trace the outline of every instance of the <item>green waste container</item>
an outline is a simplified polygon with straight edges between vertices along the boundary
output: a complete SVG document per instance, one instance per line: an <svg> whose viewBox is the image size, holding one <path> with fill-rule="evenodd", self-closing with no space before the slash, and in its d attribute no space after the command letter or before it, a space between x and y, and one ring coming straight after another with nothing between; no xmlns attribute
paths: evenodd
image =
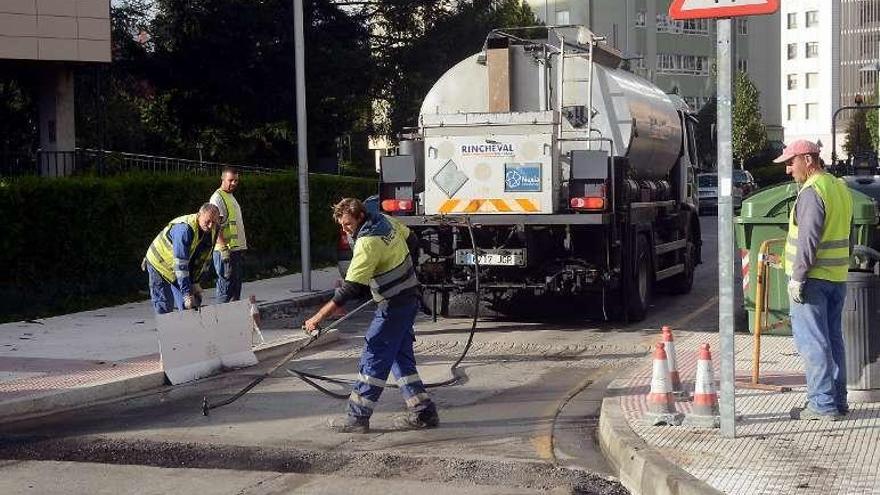
<svg viewBox="0 0 880 495"><path fill-rule="evenodd" d="M783 240L772 245L768 253L782 256L784 251L784 240L787 234L789 217L797 192L797 185L793 182L761 190L743 201L739 216L735 219L736 245L740 255L743 279L744 306L749 316L749 332L753 331L755 319L755 296L757 281L758 255L763 242L772 239ZM788 279L781 268L768 267L765 283L767 294L766 310L768 314L762 334L791 335L787 286ZM858 191L851 190L853 197L853 243L873 246L879 240L874 238L878 222L877 208L872 198Z"/></svg>

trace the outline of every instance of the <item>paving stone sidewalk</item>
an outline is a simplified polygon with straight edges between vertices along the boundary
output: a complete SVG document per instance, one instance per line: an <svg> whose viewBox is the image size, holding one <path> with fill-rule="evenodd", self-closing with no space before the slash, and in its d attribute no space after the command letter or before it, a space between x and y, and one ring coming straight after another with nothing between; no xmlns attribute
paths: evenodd
<svg viewBox="0 0 880 495"><path fill-rule="evenodd" d="M790 337L766 336L762 338L762 382L792 386L792 392L782 393L736 388L737 439L722 438L718 430L681 426L647 426L642 420L647 407L645 398L650 388L652 365L650 356L629 376L615 380L609 388L609 396L618 397L623 416L634 433L664 458L719 491L730 494L799 494L880 494L880 403L851 404L851 413L840 422L794 421L789 418L790 409L805 403L805 381L801 362ZM678 331L675 336L679 367L684 387L692 392L699 344L707 342L715 352L719 347L718 334ZM749 380L752 354L752 336L738 333L736 339L737 380ZM690 402L677 402L679 412L690 413ZM719 355L713 351L717 391Z"/></svg>
<svg viewBox="0 0 880 495"><path fill-rule="evenodd" d="M7 419L51 407L60 409L78 406L77 402L99 400L160 386L163 382L153 310L149 301L128 304L48 318L0 324L0 419ZM320 295L334 287L339 276L334 267L312 271L311 292L302 292L302 276L298 274L245 283L241 292L245 295L255 294L260 306L276 309L287 302ZM268 342L277 342L292 336L291 329L273 328L263 332ZM206 291L206 301L213 301L213 291Z"/></svg>

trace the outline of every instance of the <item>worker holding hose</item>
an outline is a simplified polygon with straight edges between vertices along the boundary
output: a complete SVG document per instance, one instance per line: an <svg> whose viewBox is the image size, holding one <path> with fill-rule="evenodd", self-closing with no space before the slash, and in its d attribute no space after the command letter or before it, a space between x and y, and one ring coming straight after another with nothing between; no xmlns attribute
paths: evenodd
<svg viewBox="0 0 880 495"><path fill-rule="evenodd" d="M395 419L395 427L402 429L436 428L439 422L436 406L430 398L418 373L413 349L414 337L413 323L420 304L420 287L407 241L410 237L410 229L394 218L378 213L370 213L358 199L345 198L333 207L333 218L354 240L353 256L343 285L337 289L332 299L303 324L308 333L316 331L320 322L350 300L366 295L369 290L378 306L365 335L366 344L361 355L358 376L348 400L348 413L345 418L331 421L330 427L338 432L353 433L365 433L369 431L369 422L375 406L386 384L389 373L393 373L407 405L408 413Z"/></svg>

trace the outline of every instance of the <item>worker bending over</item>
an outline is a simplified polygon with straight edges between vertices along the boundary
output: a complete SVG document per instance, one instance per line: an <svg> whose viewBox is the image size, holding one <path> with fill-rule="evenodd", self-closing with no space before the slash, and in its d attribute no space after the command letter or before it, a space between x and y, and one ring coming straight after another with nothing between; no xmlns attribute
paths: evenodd
<svg viewBox="0 0 880 495"><path fill-rule="evenodd" d="M410 229L392 217L377 213L369 213L358 199L346 198L334 206L333 217L354 240L353 257L342 286L336 290L334 297L303 325L307 331L314 332L322 320L333 313L347 301L367 294L368 287L378 305L365 336L366 343L361 356L358 376L348 400L348 414L344 419L332 421L330 427L339 432L368 433L370 417L386 383L389 373L393 373L409 409L408 413L395 420L395 427L411 429L436 427L439 423L436 407L428 395L417 370L413 348L414 338L413 323L420 304L420 287L407 243Z"/></svg>
<svg viewBox="0 0 880 495"><path fill-rule="evenodd" d="M219 210L214 204L204 203L197 213L181 216L174 219L158 234L148 249L145 259L145 267L149 277L149 286L152 304L157 314L171 313L175 305L179 310L190 309L200 306L201 290L198 281L211 258L211 254L217 238L217 226L219 222Z"/></svg>

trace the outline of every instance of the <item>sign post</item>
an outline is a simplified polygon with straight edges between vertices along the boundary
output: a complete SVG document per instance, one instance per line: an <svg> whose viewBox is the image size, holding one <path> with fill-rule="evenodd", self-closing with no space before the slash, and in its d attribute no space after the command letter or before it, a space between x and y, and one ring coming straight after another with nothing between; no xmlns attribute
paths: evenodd
<svg viewBox="0 0 880 495"><path fill-rule="evenodd" d="M730 17L741 16L771 14L778 10L780 0L674 0L669 9L670 17L677 20L700 18L717 18L716 40L717 128L718 216L719 279L719 324L721 361L720 366L720 391L719 404L722 436L734 438L736 434L735 423L735 393L734 386L735 374L734 305L734 280L733 273L734 263L732 153L732 33Z"/></svg>

